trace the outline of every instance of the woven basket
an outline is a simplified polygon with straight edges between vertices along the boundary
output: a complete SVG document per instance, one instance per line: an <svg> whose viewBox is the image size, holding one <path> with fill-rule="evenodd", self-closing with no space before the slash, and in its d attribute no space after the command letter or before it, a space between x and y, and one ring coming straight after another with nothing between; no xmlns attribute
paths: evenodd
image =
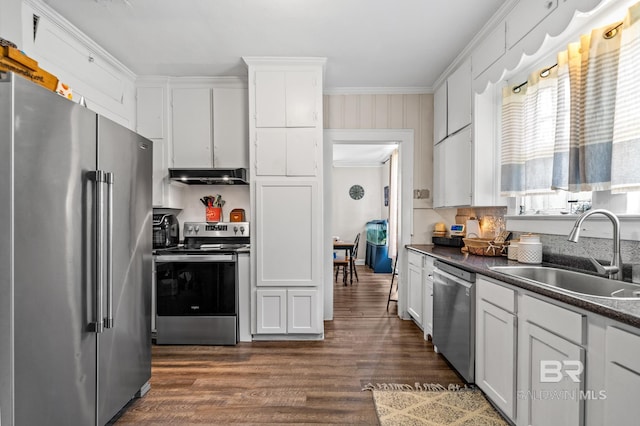
<svg viewBox="0 0 640 426"><path fill-rule="evenodd" d="M485 256L494 256L492 257L502 256L504 244L494 242L493 239L479 238L463 238L464 243L468 253L476 255Z"/></svg>

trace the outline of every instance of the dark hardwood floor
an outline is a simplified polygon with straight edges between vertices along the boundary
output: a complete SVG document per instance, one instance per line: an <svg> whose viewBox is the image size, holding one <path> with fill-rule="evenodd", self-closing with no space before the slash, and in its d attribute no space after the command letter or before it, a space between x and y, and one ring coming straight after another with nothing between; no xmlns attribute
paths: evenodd
<svg viewBox="0 0 640 426"><path fill-rule="evenodd" d="M286 423L359 424L378 424L371 392L361 390L369 383L404 383L462 384L461 380L438 354L434 353L431 342L423 340L422 332L412 321L403 321L397 317L396 304L392 302L387 313L386 306L391 274L372 274L368 268L361 266L357 268L361 282L345 287L340 280L334 287L334 320L325 322L325 341L316 341L240 343L236 346L153 346L151 390L144 398L133 401L117 421L117 425L160 424L282 424Z"/></svg>

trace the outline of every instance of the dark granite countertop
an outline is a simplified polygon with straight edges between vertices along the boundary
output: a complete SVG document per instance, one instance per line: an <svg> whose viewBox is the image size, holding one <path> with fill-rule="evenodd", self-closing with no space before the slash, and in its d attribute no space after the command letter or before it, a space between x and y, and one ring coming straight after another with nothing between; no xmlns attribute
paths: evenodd
<svg viewBox="0 0 640 426"><path fill-rule="evenodd" d="M516 277L491 270L490 267L495 266L522 265L516 261L509 260L505 257L497 257L479 256L461 253L459 248L417 244L405 246L411 250L426 254L471 272L477 273L530 291L592 312L640 328L640 301L617 299L608 299L570 294L543 285L539 285ZM558 266L552 264L542 263L546 266Z"/></svg>

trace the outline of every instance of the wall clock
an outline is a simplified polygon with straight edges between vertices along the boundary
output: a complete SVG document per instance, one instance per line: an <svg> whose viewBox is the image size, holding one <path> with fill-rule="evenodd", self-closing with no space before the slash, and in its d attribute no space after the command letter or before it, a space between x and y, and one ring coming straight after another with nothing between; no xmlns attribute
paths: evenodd
<svg viewBox="0 0 640 426"><path fill-rule="evenodd" d="M358 185L353 185L349 190L349 194L352 199L357 200L361 199L364 195L364 190L362 186Z"/></svg>

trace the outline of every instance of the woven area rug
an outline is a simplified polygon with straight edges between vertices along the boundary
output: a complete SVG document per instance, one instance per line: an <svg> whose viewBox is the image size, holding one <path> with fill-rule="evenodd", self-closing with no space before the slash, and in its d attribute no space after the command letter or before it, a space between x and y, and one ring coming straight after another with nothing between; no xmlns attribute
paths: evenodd
<svg viewBox="0 0 640 426"><path fill-rule="evenodd" d="M374 401L379 421L381 426L400 425L427 425L431 426L442 425L469 426L473 425L484 426L509 425L490 404L479 390L465 390L456 391L411 391L373 390Z"/></svg>

